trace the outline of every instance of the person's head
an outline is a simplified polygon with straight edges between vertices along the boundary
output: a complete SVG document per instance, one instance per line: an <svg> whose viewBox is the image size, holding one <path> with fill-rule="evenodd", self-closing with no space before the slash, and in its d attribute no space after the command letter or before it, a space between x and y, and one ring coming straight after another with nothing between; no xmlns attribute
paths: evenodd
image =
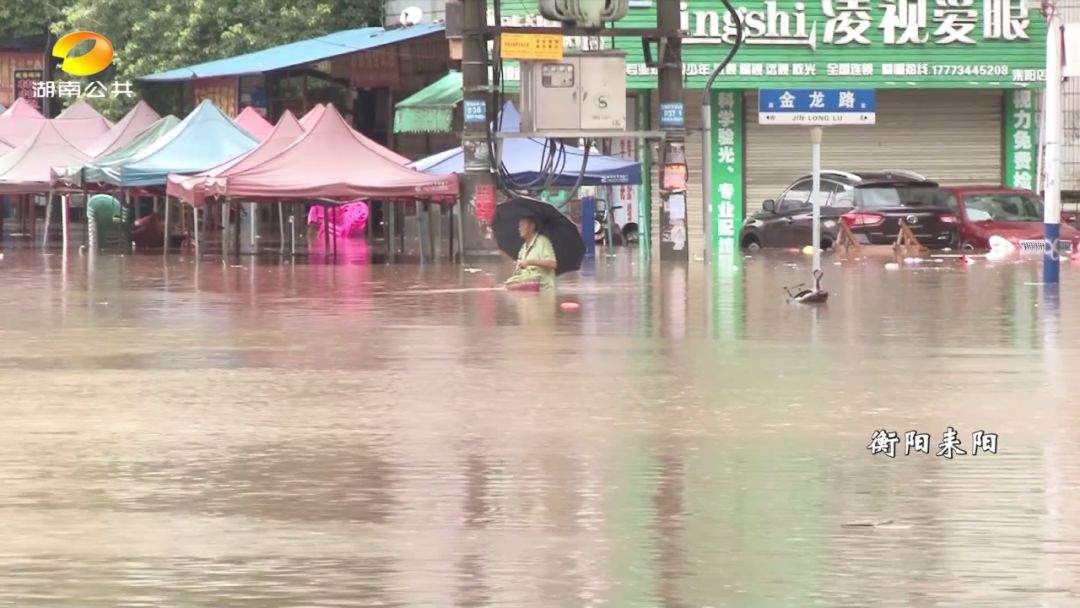
<svg viewBox="0 0 1080 608"><path fill-rule="evenodd" d="M518 228L519 236L524 239L528 239L536 233L537 229L536 221L533 218L525 217L518 220Z"/></svg>

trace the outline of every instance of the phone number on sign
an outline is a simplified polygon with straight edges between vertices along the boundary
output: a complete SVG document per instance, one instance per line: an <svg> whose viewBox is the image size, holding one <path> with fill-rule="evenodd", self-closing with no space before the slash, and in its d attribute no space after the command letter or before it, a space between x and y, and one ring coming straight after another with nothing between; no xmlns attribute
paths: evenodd
<svg viewBox="0 0 1080 608"><path fill-rule="evenodd" d="M937 76L1006 76L1010 73L1008 65L992 64L980 64L974 65L970 64L952 65L946 65L936 64L930 66L931 74Z"/></svg>

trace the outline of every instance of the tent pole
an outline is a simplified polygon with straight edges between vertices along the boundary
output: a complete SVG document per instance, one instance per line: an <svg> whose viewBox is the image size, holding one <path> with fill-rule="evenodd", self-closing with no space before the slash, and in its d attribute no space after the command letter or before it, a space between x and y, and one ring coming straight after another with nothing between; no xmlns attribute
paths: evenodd
<svg viewBox="0 0 1080 608"><path fill-rule="evenodd" d="M458 251L456 253L457 261L461 264L465 264L465 248L463 220L464 212L464 201L459 197L456 207L457 207L456 220L457 218L456 227L458 242L457 247Z"/></svg>
<svg viewBox="0 0 1080 608"><path fill-rule="evenodd" d="M296 211L297 203L290 203L290 215L289 219L290 231L290 240L291 255L296 256Z"/></svg>
<svg viewBox="0 0 1080 608"><path fill-rule="evenodd" d="M323 232L324 255L329 255L330 250L329 231L329 219L328 206L324 204L322 207L323 209L323 216L321 224L321 228Z"/></svg>
<svg viewBox="0 0 1080 608"><path fill-rule="evenodd" d="M37 217L36 210L33 199L31 195L25 195L27 211L30 221L30 242L33 243L36 239L36 221Z"/></svg>
<svg viewBox="0 0 1080 608"><path fill-rule="evenodd" d="M220 204L221 208L222 238L222 255L223 259L227 259L230 239L230 208L227 200L223 200Z"/></svg>
<svg viewBox="0 0 1080 608"><path fill-rule="evenodd" d="M337 253L338 237L338 228L337 223L338 217L338 208L335 204L335 206L331 208L333 209L332 216L333 214L333 254L336 260Z"/></svg>
<svg viewBox="0 0 1080 608"><path fill-rule="evenodd" d="M45 217L43 234L42 247L45 248L48 244L48 235L51 221L52 211L51 201L53 192L49 190L47 195L45 209Z"/></svg>
<svg viewBox="0 0 1080 608"><path fill-rule="evenodd" d="M84 216L83 245L89 247L89 215L88 196L88 192L84 185L82 189L82 197L84 209Z"/></svg>
<svg viewBox="0 0 1080 608"><path fill-rule="evenodd" d="M200 256L200 233L199 226L198 207L194 204L192 205L193 213L193 226L195 250L196 259Z"/></svg>
<svg viewBox="0 0 1080 608"><path fill-rule="evenodd" d="M68 195L61 195L61 201L62 205L61 209L62 217L61 219L62 223L62 248L65 252L68 246L69 220Z"/></svg>
<svg viewBox="0 0 1080 608"><path fill-rule="evenodd" d="M164 204L164 219L163 234L164 240L163 255L168 255L170 242L170 212L171 204L168 196L166 196Z"/></svg>
<svg viewBox="0 0 1080 608"><path fill-rule="evenodd" d="M283 203L279 200L277 204L278 209L279 231L279 253L284 254L285 248L285 236L284 213Z"/></svg>

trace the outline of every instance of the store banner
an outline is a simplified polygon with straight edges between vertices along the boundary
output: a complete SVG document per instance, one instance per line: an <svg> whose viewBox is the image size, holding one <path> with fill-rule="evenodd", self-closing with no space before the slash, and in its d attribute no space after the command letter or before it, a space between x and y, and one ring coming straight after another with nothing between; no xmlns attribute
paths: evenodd
<svg viewBox="0 0 1080 608"><path fill-rule="evenodd" d="M1035 95L1031 90L1016 90L1006 92L1004 107L1004 170L1003 183L1010 187L1035 190L1037 186L1037 129Z"/></svg>
<svg viewBox="0 0 1080 608"><path fill-rule="evenodd" d="M710 221L713 227L713 237L712 250L722 254L730 254L738 251L738 235L744 219L744 102L741 92L713 91L710 106L712 114L710 135L712 155L711 159L713 211Z"/></svg>
<svg viewBox="0 0 1080 608"><path fill-rule="evenodd" d="M1020 0L734 0L735 8L744 16L744 44L732 63L718 76L717 88L742 89L797 87L861 88L868 89L941 87L958 88L1041 88L1045 77L1046 22L1039 12ZM688 34L681 41L687 88L701 88L735 38L735 26L720 0L689 0L681 2L681 29ZM640 40L615 38L615 46L626 51L629 88L654 88L657 68L646 66ZM657 3L676 0L635 1L627 17L617 22L616 27L655 28Z"/></svg>

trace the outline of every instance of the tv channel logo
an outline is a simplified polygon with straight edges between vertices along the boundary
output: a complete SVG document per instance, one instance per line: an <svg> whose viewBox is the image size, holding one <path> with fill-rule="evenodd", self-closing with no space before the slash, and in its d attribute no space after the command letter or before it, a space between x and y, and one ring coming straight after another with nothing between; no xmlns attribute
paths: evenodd
<svg viewBox="0 0 1080 608"><path fill-rule="evenodd" d="M102 72L111 65L114 55L113 45L108 38L98 33L90 31L77 31L65 35L56 41L52 50L52 56L63 60L60 67L67 74L78 77L91 76ZM80 55L75 56L71 54L75 47L90 40L93 44L88 51Z"/></svg>

